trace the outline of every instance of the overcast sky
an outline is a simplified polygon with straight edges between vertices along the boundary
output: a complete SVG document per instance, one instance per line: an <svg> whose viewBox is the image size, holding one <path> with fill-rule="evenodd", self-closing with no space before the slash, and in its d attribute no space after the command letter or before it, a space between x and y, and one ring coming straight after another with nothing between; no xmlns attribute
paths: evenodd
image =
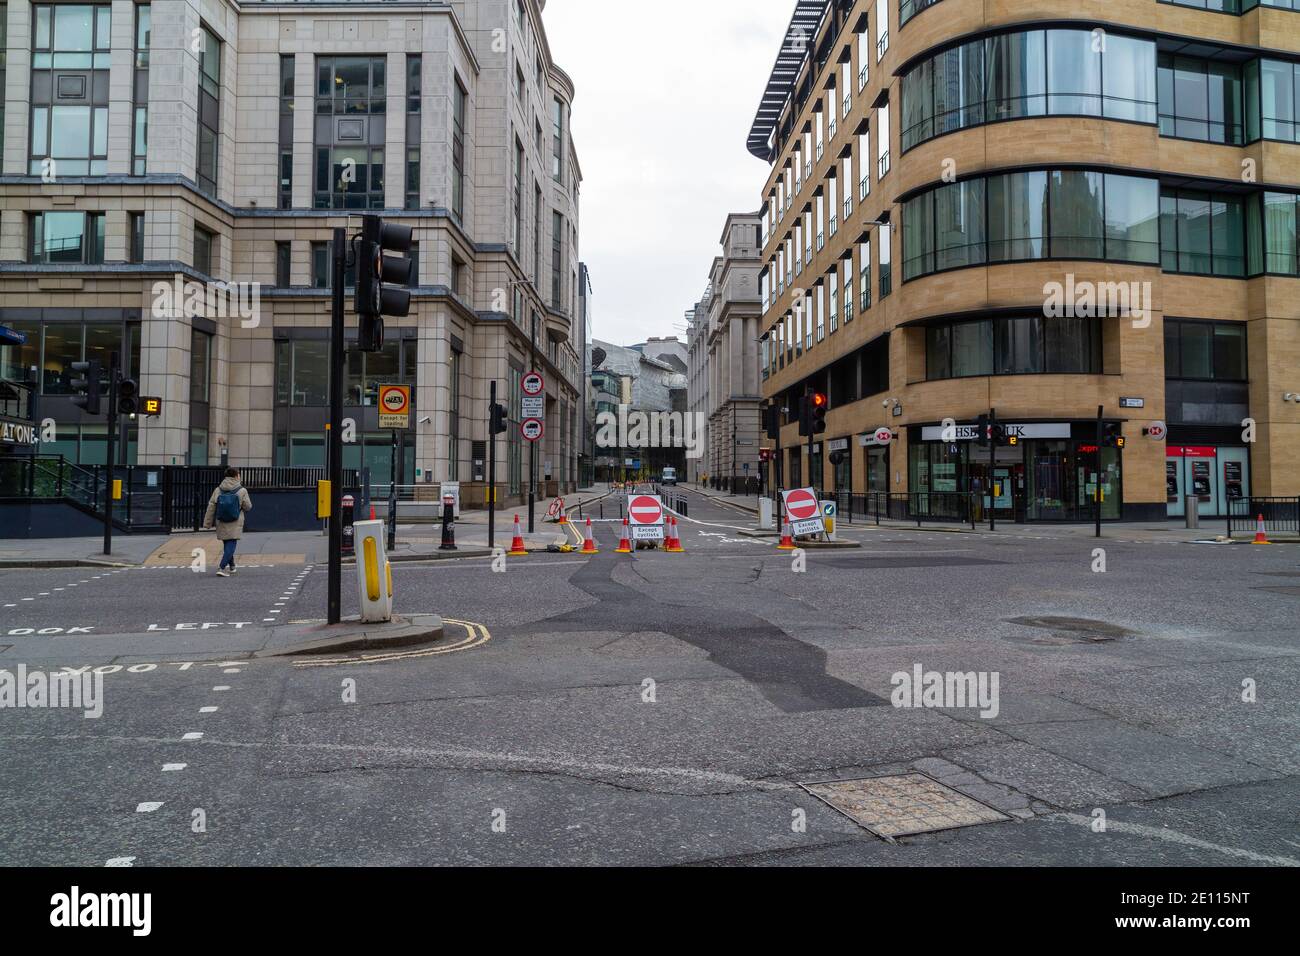
<svg viewBox="0 0 1300 956"><path fill-rule="evenodd" d="M548 0L543 18L555 62L571 76L577 89L571 126L584 178L581 195L580 254L591 270L595 337L625 346L655 335L682 335L683 314L702 296L727 213L757 210L768 167L745 150L749 129L793 9L792 0L658 0L652 4L621 0Z"/></svg>

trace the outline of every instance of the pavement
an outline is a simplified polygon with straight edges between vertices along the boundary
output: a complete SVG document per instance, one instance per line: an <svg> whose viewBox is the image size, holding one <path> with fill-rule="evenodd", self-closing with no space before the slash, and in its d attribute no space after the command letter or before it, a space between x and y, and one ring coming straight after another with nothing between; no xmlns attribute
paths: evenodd
<svg viewBox="0 0 1300 956"><path fill-rule="evenodd" d="M0 570L0 670L37 669L102 679L102 717L65 707L0 708L0 864L346 865L492 864L1300 866L1295 807L1300 796L1300 552L1293 548L1209 547L1153 532L1150 539L1041 533L941 534L906 527L840 526L857 550L777 552L774 540L742 535L755 521L740 505L683 488L689 513L679 521L686 553L614 553L620 525L611 506L591 522L599 551L459 558L393 565L396 608L405 617L438 616L445 633L431 644L291 657L255 657L268 628L318 626L325 604L325 570L305 536L250 540L235 578L193 572L179 548L123 569L36 568ZM844 813L825 798L827 788L857 794ZM345 572L344 615L356 614L355 593ZM863 794L880 785L896 788L884 804ZM942 809L917 795L945 793ZM952 695L969 673L971 696Z"/></svg>

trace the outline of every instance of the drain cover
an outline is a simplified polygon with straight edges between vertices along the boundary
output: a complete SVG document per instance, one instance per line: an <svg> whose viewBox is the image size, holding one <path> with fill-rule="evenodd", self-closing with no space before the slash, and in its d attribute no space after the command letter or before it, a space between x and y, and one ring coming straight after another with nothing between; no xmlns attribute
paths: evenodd
<svg viewBox="0 0 1300 956"><path fill-rule="evenodd" d="M873 833L886 839L1008 820L1007 816L980 802L962 794L919 772L844 781L830 781L800 784L811 794Z"/></svg>
<svg viewBox="0 0 1300 956"><path fill-rule="evenodd" d="M1135 633L1123 627L1099 620L1052 616L1006 618L1006 622L1032 628L1047 630L1075 642L1088 643L1099 643L1112 641L1124 637L1131 636Z"/></svg>

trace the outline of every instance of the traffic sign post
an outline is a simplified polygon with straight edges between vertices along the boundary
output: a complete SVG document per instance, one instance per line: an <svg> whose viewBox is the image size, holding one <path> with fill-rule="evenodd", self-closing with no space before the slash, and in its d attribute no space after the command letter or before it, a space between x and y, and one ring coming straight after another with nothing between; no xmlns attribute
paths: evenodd
<svg viewBox="0 0 1300 956"><path fill-rule="evenodd" d="M528 512L529 517L528 530L530 534L535 533L535 518L537 473L536 464L536 443L544 435L544 401L545 381L543 376L534 370L521 377L521 388L523 399L540 398L542 414L533 416L525 415L521 428L524 438L530 442L529 459ZM536 313L534 313L532 330L530 338L531 363L536 361L535 347L536 337ZM535 432L531 438L529 432Z"/></svg>
<svg viewBox="0 0 1300 956"><path fill-rule="evenodd" d="M807 536L825 533L825 528L822 520L820 503L814 489L809 487L782 491L784 510L794 536Z"/></svg>
<svg viewBox="0 0 1300 956"><path fill-rule="evenodd" d="M631 495L628 502L628 519L632 540L637 541L663 541L665 537L664 528L664 509L661 499L654 495Z"/></svg>

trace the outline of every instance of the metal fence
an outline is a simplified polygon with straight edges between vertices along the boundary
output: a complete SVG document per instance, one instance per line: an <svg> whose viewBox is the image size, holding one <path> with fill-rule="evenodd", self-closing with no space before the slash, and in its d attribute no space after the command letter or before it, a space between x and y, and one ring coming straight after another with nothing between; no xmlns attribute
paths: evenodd
<svg viewBox="0 0 1300 956"><path fill-rule="evenodd" d="M1228 537L1235 532L1255 533L1261 518L1266 532L1281 534L1300 534L1300 497L1246 497L1228 500Z"/></svg>
<svg viewBox="0 0 1300 956"><path fill-rule="evenodd" d="M839 520L850 524L859 521L879 523L883 520L915 521L919 527L924 523L957 523L974 525L988 516L979 492L931 492L897 493L873 492L857 494L841 491L833 494L827 492L824 496L836 502Z"/></svg>

